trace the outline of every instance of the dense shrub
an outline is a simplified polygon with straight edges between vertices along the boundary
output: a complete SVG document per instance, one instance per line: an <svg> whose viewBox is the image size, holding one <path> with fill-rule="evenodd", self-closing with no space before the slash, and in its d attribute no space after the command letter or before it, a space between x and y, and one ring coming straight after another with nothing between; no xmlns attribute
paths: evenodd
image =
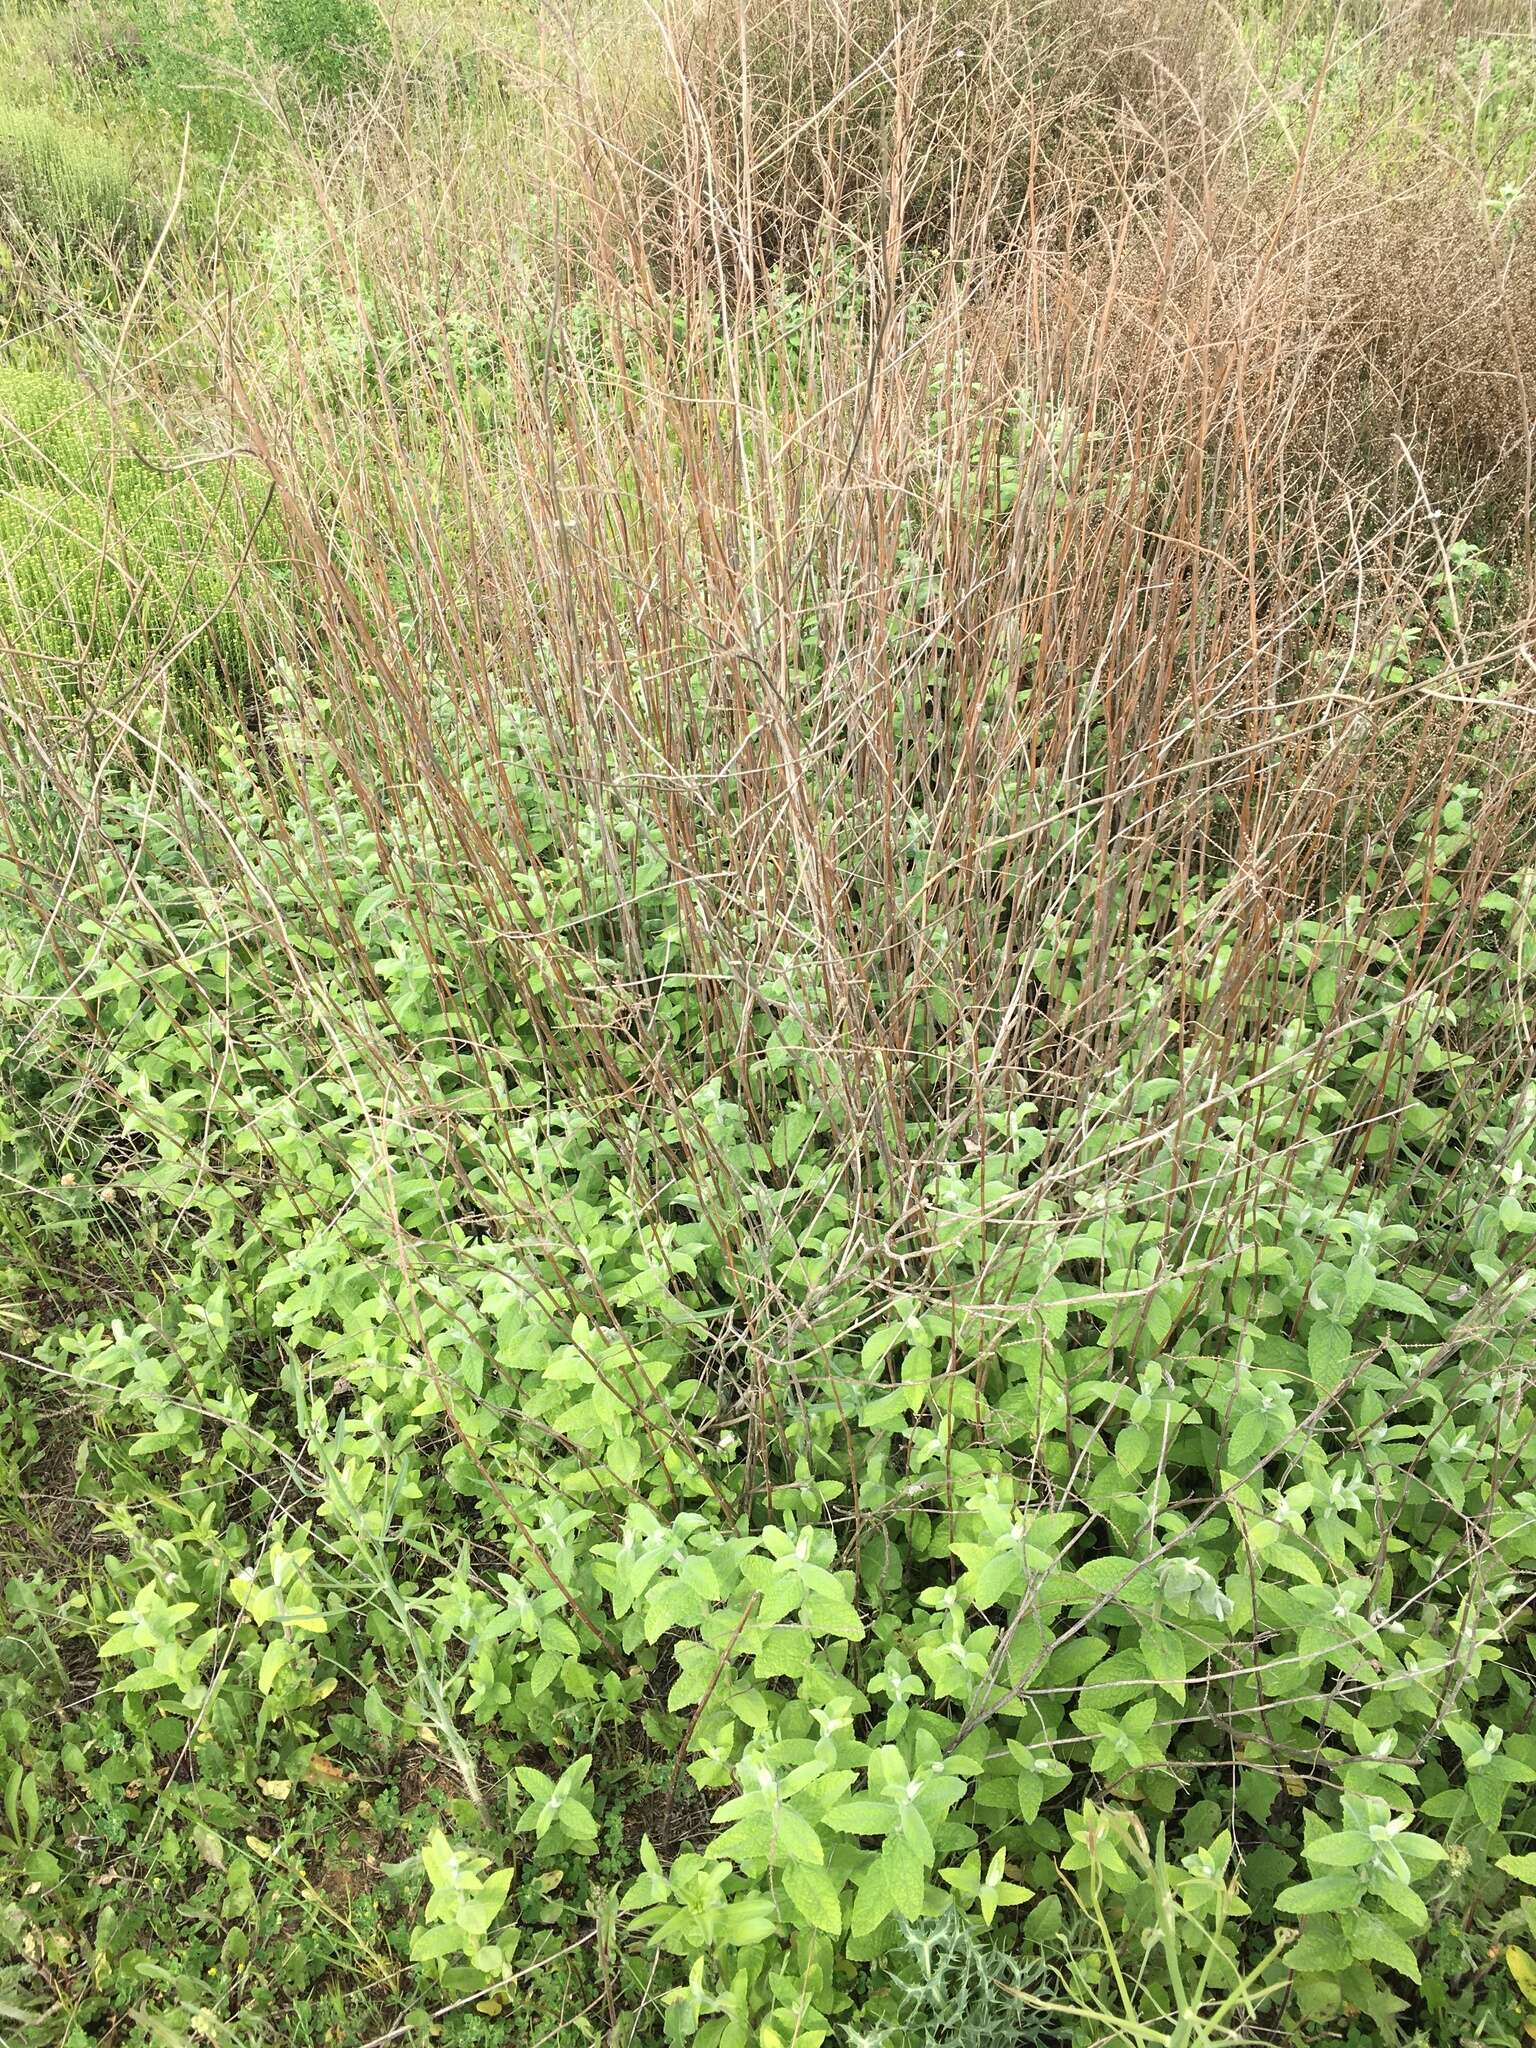
<svg viewBox="0 0 1536 2048"><path fill-rule="evenodd" d="M375 0L241 0L236 15L258 53L310 94L338 98L366 87L376 76L388 55L388 32Z"/></svg>
<svg viewBox="0 0 1536 2048"><path fill-rule="evenodd" d="M124 153L93 128L43 109L0 107L0 247L14 292L19 289L27 305L50 287L81 291L92 297L110 296L144 261L163 225L163 210L143 192Z"/></svg>
<svg viewBox="0 0 1536 2048"><path fill-rule="evenodd" d="M609 94L635 167L632 203L652 208L660 241L689 244L703 228L720 258L757 267L811 261L839 233L908 248L1013 242L1045 213L1059 214L1062 233L1090 234L1098 214L1086 194L1095 181L1159 187L1183 177L1183 152L1235 111L1217 22L1192 9L1160 17L1108 0L946 0L940 5L868 0L841 7L807 8L773 0L703 0L670 15L659 47L615 77Z"/></svg>
<svg viewBox="0 0 1536 2048"><path fill-rule="evenodd" d="M541 80L547 157L398 97L276 127L311 188L265 219L238 293L187 299L186 345L240 446L151 430L149 407L86 401L68 379L6 371L0 711L0 1676L0 2002L46 2048L122 2033L219 2043L626 2041L638 2048L1217 2048L1514 2043L1536 2008L1536 1693L1526 1628L1536 1573L1536 1032L1536 680L1518 402L1519 207L1415 204L1419 178L1328 133L1312 156L1272 102L1230 118L1183 44L1053 7L1035 23L989 8L985 90L967 100L938 56L959 12L694 15L668 29L680 124L615 117L612 85L562 58ZM261 662L262 719L164 717L162 682L201 703L228 623ZM1375 304L1344 257L1406 299L1441 265L1470 371L1450 370L1433 306ZM238 556L269 487L282 519L285 582ZM1042 82L1016 126L1001 88L1009 50Z"/></svg>

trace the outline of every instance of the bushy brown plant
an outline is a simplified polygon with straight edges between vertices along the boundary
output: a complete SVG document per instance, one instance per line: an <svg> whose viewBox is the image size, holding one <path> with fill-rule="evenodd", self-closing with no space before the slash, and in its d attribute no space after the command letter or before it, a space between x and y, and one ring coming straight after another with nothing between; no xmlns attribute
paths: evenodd
<svg viewBox="0 0 1536 2048"><path fill-rule="evenodd" d="M624 133L595 126L590 100L579 117L586 182L522 217L554 226L469 267L426 189L371 203L336 235L369 282L368 321L389 324L394 388L353 420L249 389L247 429L275 474L300 557L332 608L327 688L367 785L404 752L429 791L476 924L508 929L539 851L513 811L496 836L451 768L514 719L549 788L543 827L590 875L592 917L629 965L601 996L533 988L526 935L506 957L572 1088L611 1098L616 1037L644 1042L648 976L630 903L636 845L656 846L723 1070L750 1100L749 1021L773 985L856 1137L890 1164L912 1143L940 1154L983 1110L1027 1091L1063 1109L1107 1071L1185 1029L1177 988L1151 1019L1130 965L1159 905L1225 877L1189 937L1192 959L1229 961L1199 1037L1216 1065L1271 1013L1277 934L1320 904L1397 886L1384 852L1468 773L1489 782L1472 876L1496 873L1525 845L1523 603L1517 580L1474 602L1462 595L1452 554L1484 501L1427 487L1443 428L1416 382L1430 368L1389 323L1372 339L1338 253L1356 230L1339 180L1297 178L1239 211L1222 139L1196 133L1178 189L1135 186L1077 188L1101 230L1076 244L1045 217L988 253L958 219L942 245L837 225L825 270L760 277L746 297L725 288L711 224L721 200L684 180L670 191L690 234L623 207ZM430 307L444 303L496 341L492 411L446 365ZM1033 980L1030 962L1064 947L1082 964L1060 991ZM743 246L761 217L738 191L728 219ZM655 1114L687 1121L659 1064ZM1362 427L1370 393L1398 441ZM566 957L552 930L541 979ZM1491 761L1487 703L1502 707Z"/></svg>
<svg viewBox="0 0 1536 2048"><path fill-rule="evenodd" d="M1229 36L1204 8L1150 10L1113 0L864 0L822 8L765 0L701 0L666 17L648 65L630 68L608 101L624 160L610 159L632 204L647 211L658 252L677 258L694 236L705 235L717 261L752 274L785 261L801 269L826 258L829 241L848 234L909 250L1008 244L1045 210L1060 216L1063 231L1084 233L1101 217L1110 193L1160 186L1179 175L1181 152L1202 125L1225 125L1235 113Z"/></svg>

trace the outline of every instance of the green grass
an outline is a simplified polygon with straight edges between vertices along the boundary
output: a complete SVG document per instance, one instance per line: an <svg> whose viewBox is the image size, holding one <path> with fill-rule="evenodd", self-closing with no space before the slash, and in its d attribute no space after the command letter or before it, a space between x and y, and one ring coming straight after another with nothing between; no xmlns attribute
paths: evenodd
<svg viewBox="0 0 1536 2048"><path fill-rule="evenodd" d="M246 644L225 618L234 577L258 546L267 493L239 461L217 455L204 462L188 460L149 423L130 413L115 421L106 407L61 372L0 369L0 636L34 674L40 699L50 705L139 700L168 687L194 715L200 704L226 698L248 666Z"/></svg>

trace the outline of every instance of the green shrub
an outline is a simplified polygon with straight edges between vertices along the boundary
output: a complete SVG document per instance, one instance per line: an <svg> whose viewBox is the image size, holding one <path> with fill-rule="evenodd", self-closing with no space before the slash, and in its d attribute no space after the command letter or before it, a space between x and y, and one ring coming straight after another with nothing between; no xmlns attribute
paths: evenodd
<svg viewBox="0 0 1536 2048"><path fill-rule="evenodd" d="M42 109L0 107L0 241L13 271L38 272L71 288L86 288L99 296L146 258L163 224L164 214L141 190L125 153L87 125Z"/></svg>
<svg viewBox="0 0 1536 2048"><path fill-rule="evenodd" d="M622 2040L643 2048L1204 2048L1516 2041L1536 1922L1536 1285L1534 748L1516 573L1441 514L1385 519L1363 463L1326 487L1293 434L1266 327L1192 313L1214 279L1196 265L1166 315L1046 295L1028 348L989 301L896 295L889 352L857 265L705 315L631 291L635 271L476 302L450 221L413 245L375 190L362 217L280 220L266 247L287 288L230 350L325 618L261 727L193 758L166 741L82 769L30 703L172 671L195 701L244 651L222 608L261 490L228 460L182 463L146 419L38 372L0 376L0 1540L31 1558L0 1587L0 2000L41 2048L136 2036L232 2048L427 2038L453 2048ZM842 160L866 227L888 97ZM814 165L764 195L783 248ZM1111 359L1111 310L1150 347Z"/></svg>
<svg viewBox="0 0 1536 2048"><path fill-rule="evenodd" d="M1404 902L1295 917L1276 936L1275 1035L1237 1046L1199 1116L1168 1116L1180 1050L1132 1054L1051 1131L1028 1105L999 1119L984 1167L960 1148L923 1181L924 1291L890 1296L869 1281L900 1185L871 1184L872 1218L849 1214L844 1132L770 1016L751 1055L765 1141L717 1085L666 901L643 890L640 930L660 998L653 1030L687 1089L693 1157L648 1143L633 1111L550 1102L539 1032L497 956L476 952L423 808L402 793L390 821L420 896L402 897L336 748L295 722L293 788L270 813L246 769L232 772L217 845L138 791L112 794L63 920L5 937L7 1162L30 1249L61 1274L93 1244L138 1245L155 1264L111 1316L90 1288L47 1334L41 1354L92 1419L87 1493L125 1536L88 1617L107 1677L68 1740L139 1775L188 1728L237 1841L318 1750L332 1774L378 1780L400 1740L428 1740L462 1794L423 1846L416 1960L454 1996L486 1988L515 1953L549 1875L570 1886L564 1927L599 1909L587 1851L620 1840L629 1743L679 1756L709 1819L664 1863L654 1799L622 1860L627 2000L666 1986L669 2042L842 2037L982 2048L1069 2007L1179 2040L1180 2013L1292 1998L1320 2026L1348 2007L1389 2019L1431 1921L1472 1887L1498 1913L1519 1913L1536 1765L1516 1595L1536 1560L1527 1244L1532 1102L1485 1100L1456 1035L1496 1017L1529 963L1529 882L1476 896L1477 938L1431 999L1398 947L1424 889L1431 947L1458 917L1479 793L1464 788L1409 831ZM815 1301L815 1327L785 1323L776 1369L799 1396L755 1461L741 1442L730 1333L758 1300ZM574 858L546 856L529 940L595 1005L618 975ZM1215 873L1151 924L1137 975L1185 987L1191 1031L1220 1014L1224 951L1194 937L1230 880ZM1047 1144L1082 1122L1072 1208L1011 1231ZM89 1881L68 1827L44 1818L16 1855L57 1875L42 1915ZM870 1967L888 1972L894 2009L856 2037ZM548 801L525 765L510 790L535 838ZM1067 940L1028 970L1060 996L1074 971ZM1071 1939L1073 1894L1092 1916L1107 1974ZM1066 1988L1009 1957L1066 1945ZM1284 1076L1313 1050L1326 1062L1302 1102ZM638 1082L652 1051L613 1041L619 1077ZM1118 2002L1116 1955L1136 1960L1135 2010ZM1275 1924L1302 1937L1266 1970ZM842 1520L855 1473L859 1536Z"/></svg>
<svg viewBox="0 0 1536 2048"><path fill-rule="evenodd" d="M259 55L291 76L305 93L322 98L340 98L366 87L380 72L389 52L388 30L374 0L240 0L236 16Z"/></svg>
<svg viewBox="0 0 1536 2048"><path fill-rule="evenodd" d="M71 58L82 85L120 118L139 119L148 114L163 134L177 141L185 129L198 153L225 163L256 135L271 139L272 124L265 108L242 80L249 54L247 41L237 35L229 0L125 0L123 10L85 21L75 29ZM205 182L195 169L183 199L183 207L196 214Z"/></svg>

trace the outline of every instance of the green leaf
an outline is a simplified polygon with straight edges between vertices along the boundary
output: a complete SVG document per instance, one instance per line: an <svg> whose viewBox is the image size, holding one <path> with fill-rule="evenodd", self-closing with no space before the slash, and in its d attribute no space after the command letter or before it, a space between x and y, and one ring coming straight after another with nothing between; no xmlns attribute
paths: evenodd
<svg viewBox="0 0 1536 2048"><path fill-rule="evenodd" d="M981 1609L999 1604L1022 1591L1027 1581L1027 1573L1024 1559L1017 1546L1009 1545L992 1555L972 1576L970 1589L973 1606Z"/></svg>
<svg viewBox="0 0 1536 2048"><path fill-rule="evenodd" d="M1188 1667L1188 1649L1177 1631L1164 1625L1153 1624L1146 1627L1139 1636L1137 1646L1150 1677L1177 1701L1183 1701Z"/></svg>
<svg viewBox="0 0 1536 2048"><path fill-rule="evenodd" d="M1087 1560L1070 1575L1076 1585L1084 1588L1096 1598L1113 1593L1130 1603L1150 1596L1152 1588L1152 1574L1145 1564L1129 1557L1112 1555Z"/></svg>
<svg viewBox="0 0 1536 2048"><path fill-rule="evenodd" d="M567 1800L561 1807L557 1816L559 1823L573 1840L583 1842L595 1842L598 1837L598 1828L594 1817L585 1806L574 1800Z"/></svg>
<svg viewBox="0 0 1536 2048"><path fill-rule="evenodd" d="M921 1859L903 1838L892 1837L881 1851L880 1861L885 1870L888 1891L896 1910L908 1919L915 1919L921 1914L924 1894L924 1867Z"/></svg>
<svg viewBox="0 0 1536 2048"><path fill-rule="evenodd" d="M719 1943L727 1947L747 1946L770 1938L778 1929L770 1901L766 1897L754 1896L733 1902L720 1911L716 1925Z"/></svg>
<svg viewBox="0 0 1536 2048"><path fill-rule="evenodd" d="M895 1823L895 1810L890 1802L869 1798L856 1798L835 1804L822 1817L825 1824L840 1832L854 1834L883 1833Z"/></svg>
<svg viewBox="0 0 1536 2048"><path fill-rule="evenodd" d="M872 1371L881 1364L891 1350L908 1336L906 1325L901 1322L893 1322L878 1327L865 1338L861 1347L861 1365L866 1372Z"/></svg>
<svg viewBox="0 0 1536 2048"><path fill-rule="evenodd" d="M837 1886L825 1869L801 1863L791 1866L784 1874L784 1889L806 1923L836 1937L841 1931L842 1919Z"/></svg>
<svg viewBox="0 0 1536 2048"><path fill-rule="evenodd" d="M1316 1838L1306 1845L1304 1853L1309 1863L1352 1869L1367 1863L1373 1854L1373 1846L1369 1836L1358 1830L1346 1830L1341 1832Z"/></svg>
<svg viewBox="0 0 1536 2048"><path fill-rule="evenodd" d="M457 1925L449 1923L430 1927L419 1927L411 1934L410 1949L412 1957L419 1961L435 1960L460 1953L464 1945L464 1937Z"/></svg>
<svg viewBox="0 0 1536 2048"><path fill-rule="evenodd" d="M1357 1878L1349 1871L1331 1871L1324 1875L1289 1887L1276 1896L1275 1905L1277 1911L1297 1915L1346 1910L1357 1904L1361 1895L1361 1886Z"/></svg>
<svg viewBox="0 0 1536 2048"><path fill-rule="evenodd" d="M773 1861L815 1866L823 1865L825 1858L823 1844L814 1826L794 1808L786 1804L778 1806L772 1817Z"/></svg>
<svg viewBox="0 0 1536 2048"><path fill-rule="evenodd" d="M896 1901L891 1891L889 1875L883 1859L876 1859L866 1868L856 1891L850 1922L850 1933L857 1938L873 1932L896 1910Z"/></svg>
<svg viewBox="0 0 1536 2048"><path fill-rule="evenodd" d="M1352 1954L1358 1960L1380 1962L1408 1977L1416 1984L1420 1982L1418 1966L1411 1950L1403 1939L1375 1915L1360 1913L1352 1916L1346 1924L1347 1936Z"/></svg>
<svg viewBox="0 0 1536 2048"><path fill-rule="evenodd" d="M1507 1783L1485 1770L1471 1773L1467 1781L1467 1789L1478 1818L1485 1826L1492 1828L1499 1827L1510 1788Z"/></svg>
<svg viewBox="0 0 1536 2048"><path fill-rule="evenodd" d="M257 1680L258 1690L264 1695L269 1694L274 1683L290 1657L290 1646L285 1638L279 1637L268 1644L261 1660Z"/></svg>
<svg viewBox="0 0 1536 2048"><path fill-rule="evenodd" d="M804 1680L813 1667L813 1643L809 1630L803 1627L785 1624L767 1631L754 1657L753 1668L755 1675L761 1678L786 1677Z"/></svg>
<svg viewBox="0 0 1536 2048"><path fill-rule="evenodd" d="M1298 1974L1321 1973L1335 1976L1350 1965L1351 1956L1342 1923L1329 1919L1314 1919L1287 1954L1287 1965Z"/></svg>
<svg viewBox="0 0 1536 2048"><path fill-rule="evenodd" d="M1329 1317L1313 1319L1308 1332L1308 1367L1314 1386L1320 1394L1332 1393L1347 1375L1351 1359L1352 1341L1348 1328L1340 1321Z"/></svg>
<svg viewBox="0 0 1536 2048"><path fill-rule="evenodd" d="M708 1605L696 1590L679 1578L668 1578L652 1588L645 1602L644 1613L645 1640L654 1644L669 1630L679 1627L697 1627L708 1612Z"/></svg>
<svg viewBox="0 0 1536 2048"><path fill-rule="evenodd" d="M1229 1470L1240 1475L1248 1472L1263 1449L1268 1430L1268 1419L1263 1413L1255 1410L1240 1417L1233 1431L1228 1448L1226 1463Z"/></svg>
<svg viewBox="0 0 1536 2048"><path fill-rule="evenodd" d="M1369 1888L1393 1910L1406 1920L1415 1931L1422 1932L1429 1926L1428 1909L1411 1887L1396 1879L1376 1874L1369 1881Z"/></svg>
<svg viewBox="0 0 1536 2048"><path fill-rule="evenodd" d="M1377 1278L1368 1297L1372 1304L1397 1313L1407 1314L1436 1325L1439 1320L1435 1313L1419 1295L1400 1283Z"/></svg>
<svg viewBox="0 0 1536 2048"><path fill-rule="evenodd" d="M933 1861L935 1852L933 1840L927 1825L915 1804L904 1803L899 1810L899 1825L900 1839L911 1852L921 1869L926 1869Z"/></svg>
<svg viewBox="0 0 1536 2048"><path fill-rule="evenodd" d="M865 1633L864 1626L852 1604L840 1596L812 1593L801 1603L801 1619L815 1637L834 1637L854 1642L862 1641Z"/></svg>
<svg viewBox="0 0 1536 2048"><path fill-rule="evenodd" d="M757 1812L727 1827L713 1838L712 1847L715 1853L739 1861L771 1861L773 1844L772 1817L768 1812Z"/></svg>

